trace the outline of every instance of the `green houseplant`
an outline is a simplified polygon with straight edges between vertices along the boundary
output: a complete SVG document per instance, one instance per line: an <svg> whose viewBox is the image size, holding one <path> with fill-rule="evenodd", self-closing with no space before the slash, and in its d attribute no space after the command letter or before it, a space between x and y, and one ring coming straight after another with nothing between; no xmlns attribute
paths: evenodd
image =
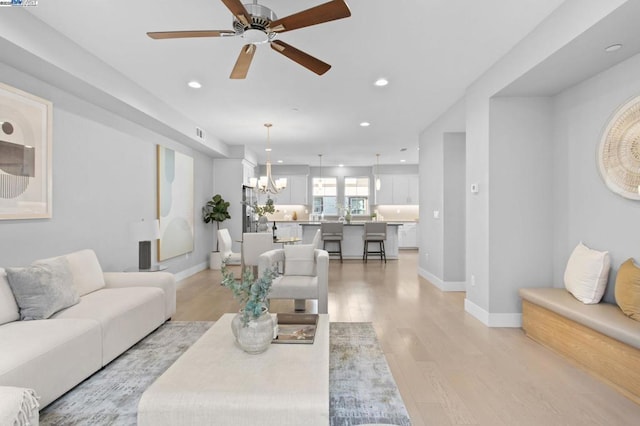
<svg viewBox="0 0 640 426"><path fill-rule="evenodd" d="M232 320L231 328L238 344L247 353L260 353L265 351L271 343L273 337L274 325L273 320L268 311L267 297L276 274L274 270L268 268L261 277L255 279L251 267L245 268L240 279L236 280L233 274L223 262L222 269L222 285L230 289L234 297L241 304L241 310Z"/></svg>
<svg viewBox="0 0 640 426"><path fill-rule="evenodd" d="M220 223L231 218L228 210L230 203L224 200L220 194L216 194L202 208L202 217L204 222L207 223L216 222L216 230L220 230ZM210 269L220 269L221 261L219 250L219 245L217 239L217 232L216 235L216 250L210 254Z"/></svg>

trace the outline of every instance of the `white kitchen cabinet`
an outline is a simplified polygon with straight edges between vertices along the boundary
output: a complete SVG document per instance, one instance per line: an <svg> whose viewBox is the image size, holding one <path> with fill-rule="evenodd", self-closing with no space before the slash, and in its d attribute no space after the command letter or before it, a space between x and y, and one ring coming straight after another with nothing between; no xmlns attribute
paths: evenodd
<svg viewBox="0 0 640 426"><path fill-rule="evenodd" d="M405 249L416 248L418 247L417 238L417 223L403 223L401 227L400 226L398 232L399 248Z"/></svg>
<svg viewBox="0 0 640 426"><path fill-rule="evenodd" d="M415 205L419 204L419 180L418 175L378 175L381 183L380 191L376 191L376 205Z"/></svg>
<svg viewBox="0 0 640 426"><path fill-rule="evenodd" d="M380 190L376 190L375 204L380 205L389 205L394 204L393 199L393 175L379 175L375 178L380 180Z"/></svg>
<svg viewBox="0 0 640 426"><path fill-rule="evenodd" d="M274 181L279 178L285 178L287 182L286 187L279 193L271 196L276 205L308 205L307 188L307 175L294 175L292 176L273 176ZM262 197L266 200L266 195Z"/></svg>
<svg viewBox="0 0 640 426"><path fill-rule="evenodd" d="M302 233L300 224L293 222L276 222L277 229L276 232L276 236L280 238L291 238L295 237L300 238L302 237ZM270 226L273 226L272 222Z"/></svg>

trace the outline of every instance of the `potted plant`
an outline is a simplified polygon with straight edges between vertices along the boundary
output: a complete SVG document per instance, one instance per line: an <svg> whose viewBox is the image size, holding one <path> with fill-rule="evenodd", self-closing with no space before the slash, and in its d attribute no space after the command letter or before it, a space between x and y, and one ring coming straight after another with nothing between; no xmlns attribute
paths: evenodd
<svg viewBox="0 0 640 426"><path fill-rule="evenodd" d="M232 321L231 328L238 344L245 352L255 354L263 352L269 347L273 338L274 330L274 325L272 317L268 310L267 297L276 274L274 270L268 268L260 278L254 279L252 268L245 268L240 279L236 280L232 272L228 270L223 261L222 268L222 285L230 289L234 297L241 305L240 311Z"/></svg>
<svg viewBox="0 0 640 426"><path fill-rule="evenodd" d="M202 218L205 223L216 222L217 229L216 231L220 229L220 223L231 218L228 210L230 203L225 201L220 194L216 194L212 199L208 201L202 209ZM211 253L210 258L210 268L218 270L221 266L221 259L217 237L217 231L216 233L216 250Z"/></svg>

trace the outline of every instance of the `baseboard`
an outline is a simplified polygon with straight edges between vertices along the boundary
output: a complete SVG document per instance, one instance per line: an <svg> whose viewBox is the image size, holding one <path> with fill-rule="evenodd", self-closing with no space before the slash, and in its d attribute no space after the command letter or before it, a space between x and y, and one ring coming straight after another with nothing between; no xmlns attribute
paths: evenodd
<svg viewBox="0 0 640 426"><path fill-rule="evenodd" d="M443 292L447 292L466 291L466 282L460 282L444 281L422 268L418 268L418 272L420 276L427 280Z"/></svg>
<svg viewBox="0 0 640 426"><path fill-rule="evenodd" d="M522 327L522 313L490 313L469 300L470 299L465 298L465 311L480 321L485 325L489 327L518 328Z"/></svg>
<svg viewBox="0 0 640 426"><path fill-rule="evenodd" d="M187 269L174 274L176 282L179 286L179 282L195 274L208 268L209 267L208 262L205 261Z"/></svg>

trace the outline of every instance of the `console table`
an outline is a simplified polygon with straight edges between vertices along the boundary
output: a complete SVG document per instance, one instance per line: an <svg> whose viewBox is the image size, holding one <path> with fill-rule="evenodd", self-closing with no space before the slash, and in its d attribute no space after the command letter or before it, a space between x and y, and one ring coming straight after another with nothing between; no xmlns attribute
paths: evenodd
<svg viewBox="0 0 640 426"><path fill-rule="evenodd" d="M329 424L329 317L325 314L320 315L314 344L273 344L266 352L256 355L249 355L236 346L230 325L234 314L225 314L161 376L145 391L138 405L138 426L185 425L295 425L320 425L325 426Z"/></svg>

